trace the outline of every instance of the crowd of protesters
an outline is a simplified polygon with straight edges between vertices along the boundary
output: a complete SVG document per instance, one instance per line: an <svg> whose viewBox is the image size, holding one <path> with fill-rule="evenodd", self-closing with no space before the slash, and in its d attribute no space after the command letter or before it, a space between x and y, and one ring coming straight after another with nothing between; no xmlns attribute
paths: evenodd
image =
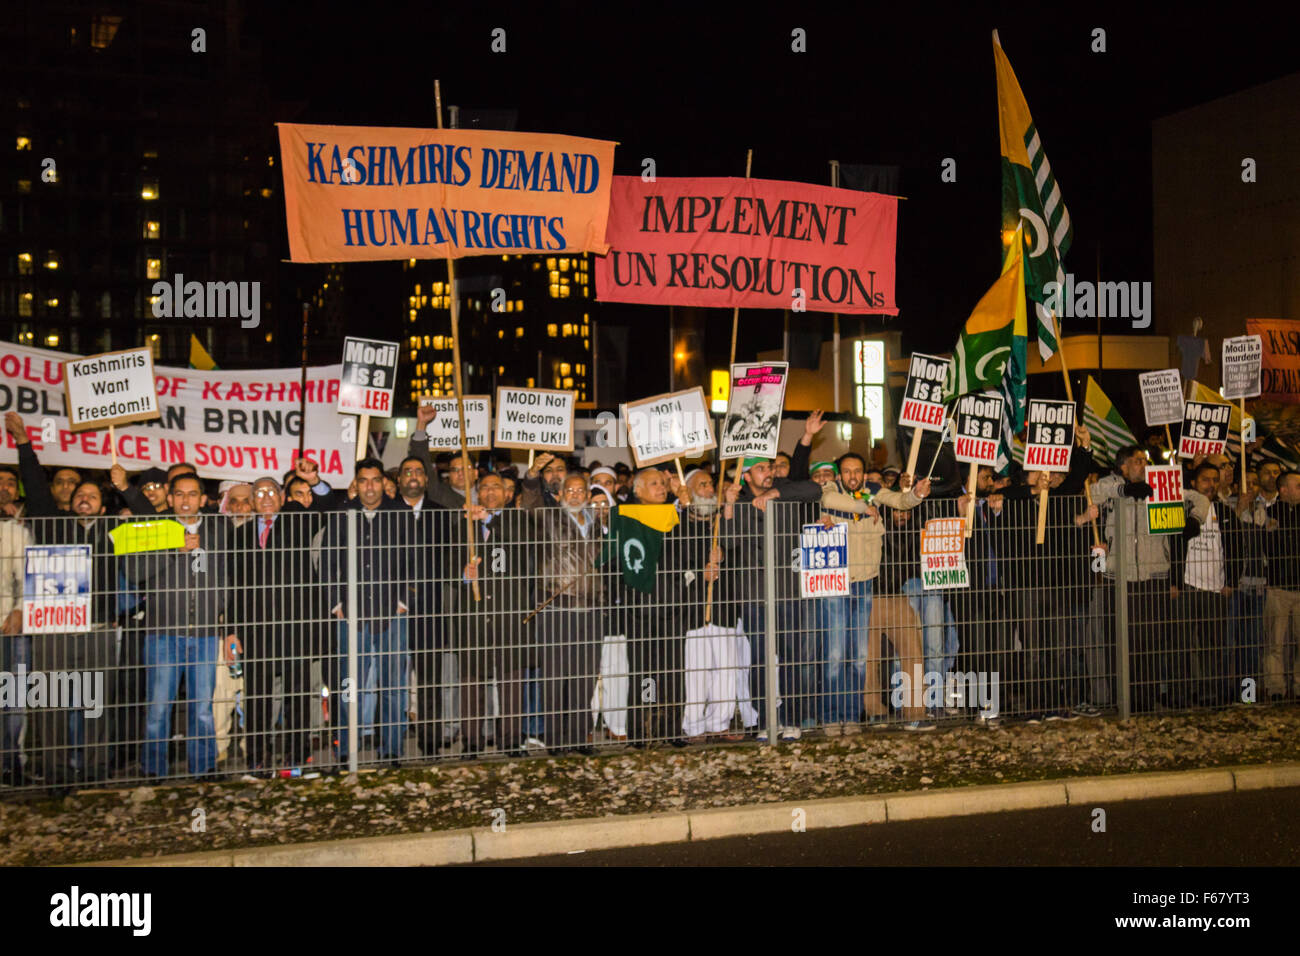
<svg viewBox="0 0 1300 956"><path fill-rule="evenodd" d="M889 467L885 445L814 462L811 453L824 419L814 411L790 453L736 463L724 476L705 463L688 471L601 466L540 452L525 466L430 455L425 429L433 410L421 408L406 459L391 473L374 457L358 461L348 490L333 490L305 457L287 474L211 487L186 463L130 476L116 464L102 480L75 468L42 469L20 416L9 412L4 425L19 465L0 467L0 672L100 671L109 675L104 718L92 721L83 707L37 708L0 697L0 764L5 785L336 769L349 761L349 711L357 708L358 746L382 764L485 754L591 753L598 744L682 746L709 740L853 734L886 727L924 733L949 720L1073 720L1099 717L1128 692L1134 712L1300 697L1296 641L1300 628L1300 474L1262 460L1239 476L1225 455L1185 462L1184 529L1176 534L1151 533L1144 515L1149 447L1120 448L1113 469L1095 462L1087 429L1078 427L1069 473L976 470L974 479L931 434L918 459L933 466L919 478ZM93 554L90 626L80 634L23 634L24 548L34 544L89 544ZM806 524L847 525L849 595L801 599L798 572L800 531ZM927 590L922 581L922 530L930 519L975 517L963 544L968 586ZM621 546L615 520L625 505L670 506L656 554ZM182 526L174 546L124 549L115 531L163 517ZM1126 620L1130 685L1117 685L1117 620ZM768 726L769 660L777 661L777 722Z"/></svg>

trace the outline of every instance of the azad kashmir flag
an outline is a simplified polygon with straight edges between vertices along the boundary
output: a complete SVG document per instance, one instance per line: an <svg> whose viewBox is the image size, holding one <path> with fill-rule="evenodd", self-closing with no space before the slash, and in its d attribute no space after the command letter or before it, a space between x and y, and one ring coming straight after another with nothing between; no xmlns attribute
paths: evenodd
<svg viewBox="0 0 1300 956"><path fill-rule="evenodd" d="M210 371L218 369L215 362L194 334L191 334L190 344L189 367L198 370Z"/></svg>
<svg viewBox="0 0 1300 956"><path fill-rule="evenodd" d="M1242 417L1240 403L1225 400L1220 393L1192 379L1189 400L1194 401L1217 404L1228 404L1231 409L1228 434L1224 452L1232 456L1239 456L1241 449L1241 439Z"/></svg>
<svg viewBox="0 0 1300 956"><path fill-rule="evenodd" d="M1041 359L1045 362L1058 350L1057 327L1051 313L1060 314L1059 297L1066 280L1061 260L1070 247L1072 239L1071 221L1017 79L994 31L993 36L997 82L1002 174L1002 227L1004 236L1028 221L1032 229L1031 243L1024 269L1027 297L1035 303L1036 329Z"/></svg>
<svg viewBox="0 0 1300 956"><path fill-rule="evenodd" d="M1138 442L1117 409L1090 375L1087 381L1083 422L1092 435L1092 453L1095 460L1106 465L1113 465L1119 448Z"/></svg>
<svg viewBox="0 0 1300 956"><path fill-rule="evenodd" d="M1027 366L1027 313L1024 274L1023 228L1018 227L1004 260L1002 274L977 305L960 333L944 392L944 403L974 390L997 389L1004 399L1002 427L997 462L998 471L1004 471L1015 453L1015 436L1025 425Z"/></svg>
<svg viewBox="0 0 1300 956"><path fill-rule="evenodd" d="M612 515L609 535L596 562L598 568L617 558L625 584L634 589L648 594L653 592L656 572L662 550L663 536L679 524L677 508L672 504L620 504Z"/></svg>

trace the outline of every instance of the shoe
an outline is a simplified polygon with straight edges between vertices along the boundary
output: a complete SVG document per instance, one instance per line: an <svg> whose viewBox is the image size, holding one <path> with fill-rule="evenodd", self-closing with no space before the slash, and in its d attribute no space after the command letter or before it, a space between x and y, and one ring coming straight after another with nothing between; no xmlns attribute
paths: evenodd
<svg viewBox="0 0 1300 956"><path fill-rule="evenodd" d="M579 755L589 757L594 756L596 752L594 747L588 745L572 748L572 752Z"/></svg>
<svg viewBox="0 0 1300 956"><path fill-rule="evenodd" d="M537 737L529 736L525 740L523 745L524 749L531 751L545 751L547 748L545 743Z"/></svg>
<svg viewBox="0 0 1300 956"><path fill-rule="evenodd" d="M768 731L764 728L757 731L756 737L759 742L767 742L769 738Z"/></svg>
<svg viewBox="0 0 1300 956"><path fill-rule="evenodd" d="M1001 725L1001 718L994 716L987 716L980 713L977 717L977 721L980 725L990 729L998 729Z"/></svg>
<svg viewBox="0 0 1300 956"><path fill-rule="evenodd" d="M882 731L887 729L889 725L889 721L887 715L872 715L867 718L867 727L874 731ZM855 724L845 724L845 734L860 733L861 725ZM850 727L855 728L850 731Z"/></svg>
<svg viewBox="0 0 1300 956"><path fill-rule="evenodd" d="M960 708L953 706L947 706L942 709L942 715L943 719L957 719L962 716L962 712Z"/></svg>
<svg viewBox="0 0 1300 956"><path fill-rule="evenodd" d="M687 745L687 741L680 737L669 739L668 743L675 748L685 748Z"/></svg>
<svg viewBox="0 0 1300 956"><path fill-rule="evenodd" d="M786 741L791 741L801 739L802 733L801 729L796 726L786 726L780 728L780 739Z"/></svg>
<svg viewBox="0 0 1300 956"><path fill-rule="evenodd" d="M1044 715L1038 714L1031 714L1026 719L1026 723L1032 725L1037 725L1042 723L1044 719Z"/></svg>
<svg viewBox="0 0 1300 956"><path fill-rule="evenodd" d="M688 736L686 739L687 743L691 745L699 745L707 743L710 735L704 734L700 734L698 735Z"/></svg>
<svg viewBox="0 0 1300 956"><path fill-rule="evenodd" d="M1071 713L1077 717L1094 718L1101 716L1101 710L1087 701L1077 705L1071 709Z"/></svg>
<svg viewBox="0 0 1300 956"><path fill-rule="evenodd" d="M848 721L843 724L842 732L844 736L854 736L862 733L862 725L855 721ZM869 718L870 721L876 718ZM882 720L883 718L878 718Z"/></svg>
<svg viewBox="0 0 1300 956"><path fill-rule="evenodd" d="M908 732L929 732L937 730L937 725L931 721L925 720L923 721L912 721L903 724L902 729Z"/></svg>
<svg viewBox="0 0 1300 956"><path fill-rule="evenodd" d="M839 737L842 733L842 725L838 722L830 722L825 724L823 730L826 737Z"/></svg>

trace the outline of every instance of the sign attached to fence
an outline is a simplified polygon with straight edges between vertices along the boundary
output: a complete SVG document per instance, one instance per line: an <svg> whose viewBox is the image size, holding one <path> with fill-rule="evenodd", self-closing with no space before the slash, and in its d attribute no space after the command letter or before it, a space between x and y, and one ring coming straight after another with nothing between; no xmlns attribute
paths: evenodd
<svg viewBox="0 0 1300 956"><path fill-rule="evenodd" d="M1183 417L1183 397L1180 371L1176 368L1142 373L1138 375L1146 422L1150 427L1181 422Z"/></svg>
<svg viewBox="0 0 1300 956"><path fill-rule="evenodd" d="M802 525L800 540L800 585L802 598L815 598L835 596L848 596L850 592L848 560L848 531L846 523L836 523L829 530L819 523Z"/></svg>
<svg viewBox="0 0 1300 956"><path fill-rule="evenodd" d="M912 427L932 431L943 431L946 410L941 400L946 376L951 360L920 353L912 353L908 376L898 422L900 427Z"/></svg>
<svg viewBox="0 0 1300 956"><path fill-rule="evenodd" d="M958 400L956 419L955 455L956 461L996 467L1003 405L1003 398L995 392L962 395Z"/></svg>
<svg viewBox="0 0 1300 956"><path fill-rule="evenodd" d="M435 408L435 417L426 428L430 451L461 451L459 432L457 401L453 398L424 396L419 399L420 407L431 406ZM463 397L467 451L481 450L490 447L491 441L490 397L485 395Z"/></svg>
<svg viewBox="0 0 1300 956"><path fill-rule="evenodd" d="M63 361L63 378L69 429L75 432L160 418L151 349L139 348Z"/></svg>
<svg viewBox="0 0 1300 956"><path fill-rule="evenodd" d="M1145 479L1154 491L1147 501L1147 511L1148 533L1153 534L1174 534L1183 532L1185 524L1185 511L1183 502L1182 465L1147 466Z"/></svg>
<svg viewBox="0 0 1300 956"><path fill-rule="evenodd" d="M625 404L627 438L636 466L642 468L679 458L690 458L716 447L711 421L702 388L695 388L661 395Z"/></svg>
<svg viewBox="0 0 1300 956"><path fill-rule="evenodd" d="M344 345L341 380L337 409L339 413L365 415L373 417L391 417L393 412L393 396L399 356L399 344L391 342L346 337Z"/></svg>
<svg viewBox="0 0 1300 956"><path fill-rule="evenodd" d="M90 599L92 559L92 547L88 545L34 546L25 548L23 616L23 634L83 633L91 629Z"/></svg>
<svg viewBox="0 0 1300 956"><path fill-rule="evenodd" d="M1075 407L1074 402L1031 399L1028 406L1026 442L1024 468L1028 471L1069 472L1075 429Z"/></svg>
<svg viewBox="0 0 1300 956"><path fill-rule="evenodd" d="M781 417L788 374L788 362L775 362L759 365L732 365L730 395L718 456L723 460L748 457L775 458L778 450Z"/></svg>
<svg viewBox="0 0 1300 956"><path fill-rule="evenodd" d="M969 587L969 575L964 552L964 520L959 517L929 519L925 524L921 536L921 577L924 590L933 590Z"/></svg>
<svg viewBox="0 0 1300 956"><path fill-rule="evenodd" d="M570 452L574 450L574 417L576 392L562 390L498 387L496 401L495 446L499 448L533 449L555 452Z"/></svg>
<svg viewBox="0 0 1300 956"><path fill-rule="evenodd" d="M1231 405L1211 402L1187 401L1185 405L1178 455L1183 458L1192 458L1198 455L1222 455L1226 445L1233 409Z"/></svg>
<svg viewBox="0 0 1300 956"><path fill-rule="evenodd" d="M1261 335L1246 335L1224 339L1222 347L1222 369L1223 397L1230 400L1260 397L1261 389L1263 347Z"/></svg>

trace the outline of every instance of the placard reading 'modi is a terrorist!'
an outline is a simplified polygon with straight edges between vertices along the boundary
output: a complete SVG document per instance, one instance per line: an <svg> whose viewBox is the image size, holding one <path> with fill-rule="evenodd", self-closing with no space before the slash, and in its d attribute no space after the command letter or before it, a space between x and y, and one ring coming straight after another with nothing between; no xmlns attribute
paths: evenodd
<svg viewBox="0 0 1300 956"><path fill-rule="evenodd" d="M497 387L495 446L501 448L533 449L550 451L568 452L574 449L573 427L574 423L575 392L561 390Z"/></svg>
<svg viewBox="0 0 1300 956"><path fill-rule="evenodd" d="M842 522L833 525L829 530L819 523L802 525L800 539L800 572L801 594L802 598L813 598L835 596L846 596L850 595L847 524Z"/></svg>
<svg viewBox="0 0 1300 956"><path fill-rule="evenodd" d="M81 633L90 630L90 604L92 553L91 545L73 545L31 546L24 550L23 634Z"/></svg>
<svg viewBox="0 0 1300 956"><path fill-rule="evenodd" d="M151 350L147 347L68 360L63 363L63 372L66 406L70 430L74 432L155 419L159 417L159 413Z"/></svg>
<svg viewBox="0 0 1300 956"><path fill-rule="evenodd" d="M679 458L689 458L716 447L711 420L702 389L695 388L626 403L627 438L636 466L642 468Z"/></svg>

